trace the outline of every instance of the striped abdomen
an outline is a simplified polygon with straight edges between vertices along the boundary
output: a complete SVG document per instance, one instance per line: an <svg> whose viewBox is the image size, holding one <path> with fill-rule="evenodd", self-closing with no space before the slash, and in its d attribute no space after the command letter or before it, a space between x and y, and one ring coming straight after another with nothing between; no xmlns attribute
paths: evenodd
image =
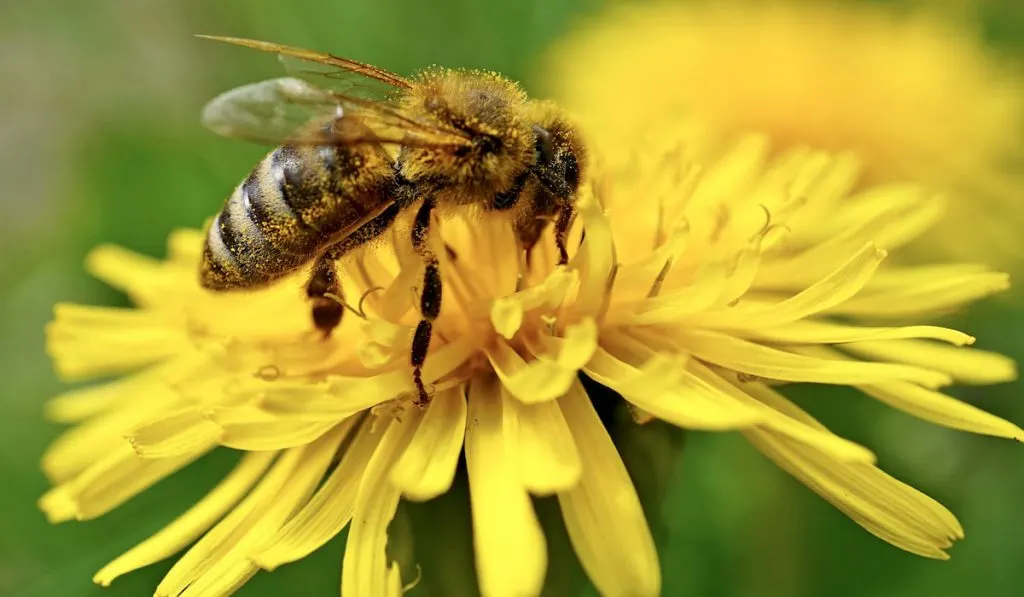
<svg viewBox="0 0 1024 597"><path fill-rule="evenodd" d="M201 284L206 288L221 290L258 287L290 273L311 259L327 244L337 241L338 233L349 230L390 199L389 190L393 172L390 160L379 146L365 145L349 147L283 145L267 155L246 179L237 187L211 225L206 238L200 275Z"/></svg>

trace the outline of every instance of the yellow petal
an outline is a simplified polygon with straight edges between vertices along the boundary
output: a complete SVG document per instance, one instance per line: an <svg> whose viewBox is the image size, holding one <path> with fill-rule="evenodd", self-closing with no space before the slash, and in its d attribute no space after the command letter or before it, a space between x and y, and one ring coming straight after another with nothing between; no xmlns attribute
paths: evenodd
<svg viewBox="0 0 1024 597"><path fill-rule="evenodd" d="M862 289L887 254L870 243L840 267L824 278L792 297L772 304L748 307L741 303L737 306L695 315L691 321L694 326L723 329L734 329L755 328L775 326L799 320L844 302Z"/></svg>
<svg viewBox="0 0 1024 597"><path fill-rule="evenodd" d="M477 282L484 286L486 294L492 296L505 296L515 291L516 279L519 274L519 265L516 259L509 259L509 248L515 246L516 239L510 226L502 225L486 215L482 217L469 217L460 213L446 219L440 229L443 242L454 248L459 262L470 259L477 263L487 264L487 268L480 268Z"/></svg>
<svg viewBox="0 0 1024 597"><path fill-rule="evenodd" d="M722 430L741 428L759 423L763 418L757 412L738 403L733 399L691 376L686 375L684 357L670 357L666 355L656 355L647 359L640 368L635 368L603 348L599 348L585 369L586 374L596 381L620 393L626 400L658 418L684 428L695 429Z"/></svg>
<svg viewBox="0 0 1024 597"><path fill-rule="evenodd" d="M389 572L389 559L386 551L388 540L387 528L395 515L400 497L400 492L388 479L391 468L407 448L420 425L423 415L419 409L412 409L390 424L368 463L359 486L352 523L350 528L342 563L342 594L355 596L368 595L384 595L387 591Z"/></svg>
<svg viewBox="0 0 1024 597"><path fill-rule="evenodd" d="M1024 432L1017 425L941 393L905 383L894 383L878 385L858 386L865 393L893 407L904 411L914 416L936 424L964 431L1014 439L1018 441L1024 441Z"/></svg>
<svg viewBox="0 0 1024 597"><path fill-rule="evenodd" d="M518 331L523 321L524 312L520 303L503 297L495 300L492 304L490 316L492 324L499 335L508 340L512 338Z"/></svg>
<svg viewBox="0 0 1024 597"><path fill-rule="evenodd" d="M661 585L660 569L654 542L634 487L617 451L581 385L577 382L568 394L558 400L579 449L582 462L582 475L578 484L558 495L568 534L582 565L600 593L604 595L659 596Z"/></svg>
<svg viewBox="0 0 1024 597"><path fill-rule="evenodd" d="M517 463L520 479L524 487L533 494L548 495L571 488L579 481L581 473L580 457L568 427L560 409L555 401L527 404L513 399L503 387L501 394L504 432L508 457Z"/></svg>
<svg viewBox="0 0 1024 597"><path fill-rule="evenodd" d="M724 201L736 196L744 196L744 192L763 171L768 154L769 144L768 139L762 135L747 135L742 138L706 171L699 184L688 201L686 208L694 230L701 230L703 234L713 235L713 221L718 218L717 209Z"/></svg>
<svg viewBox="0 0 1024 597"><path fill-rule="evenodd" d="M139 374L109 382L96 384L66 392L49 400L45 407L45 417L52 421L62 423L76 423L104 413L125 401L126 394L131 391L129 386L140 384L138 380Z"/></svg>
<svg viewBox="0 0 1024 597"><path fill-rule="evenodd" d="M160 531L115 559L98 571L92 581L106 587L119 576L144 567L173 555L194 541L213 525L224 513L238 502L258 480L273 460L275 452L252 452L244 455L232 472L190 509Z"/></svg>
<svg viewBox="0 0 1024 597"><path fill-rule="evenodd" d="M882 207L885 211L879 211L884 219L881 226L874 227L872 239L883 249L890 250L902 247L919 237L935 224L946 212L946 203L937 196L914 185L891 184L877 187L870 191L857 194L849 199L851 204L862 203L866 210L877 208L870 204L872 194L877 194L878 207ZM901 209L894 209L892 197L899 195L906 197L907 206Z"/></svg>
<svg viewBox="0 0 1024 597"><path fill-rule="evenodd" d="M615 249L610 226L596 197L589 192L580 198L577 209L586 229L586 234L577 253L569 263L570 267L580 272L580 278L578 295L573 306L576 313L597 317L604 308L607 292L616 263Z"/></svg>
<svg viewBox="0 0 1024 597"><path fill-rule="evenodd" d="M554 308L561 304L570 288L576 280L578 274L574 271L562 268L554 271L539 285L530 287L522 291L494 300L491 305L490 318L495 330L503 337L510 340L522 325L524 313L541 307Z"/></svg>
<svg viewBox="0 0 1024 597"><path fill-rule="evenodd" d="M402 582L400 569L396 561L392 563L388 571L386 582L385 597L401 597L404 593L404 588Z"/></svg>
<svg viewBox="0 0 1024 597"><path fill-rule="evenodd" d="M809 415L801 420L791 416L792 410L779 411L772 406L786 401L783 397L767 386L761 383L741 381L737 375L731 374L728 380L699 363L691 363L690 368L697 377L723 393L752 408L756 408L763 418L763 422L759 427L770 429L814 448L831 458L846 462L875 463L875 455L865 447L833 434L820 424L808 424Z"/></svg>
<svg viewBox="0 0 1024 597"><path fill-rule="evenodd" d="M820 215L818 219L805 225L818 229L819 234L804 234L810 241L805 250L781 259L766 260L755 286L759 288L803 288L819 279L840 264L843 256L855 253L868 241L885 250L891 250L904 244L943 213L942 202L931 196L925 195L916 187L909 185L890 185L870 189L855 197L844 198L842 207ZM822 220L830 223L826 226L821 225Z"/></svg>
<svg viewBox="0 0 1024 597"><path fill-rule="evenodd" d="M445 344L438 349L430 351L423 369L423 379L429 383L436 383L450 374L464 364L466 360L480 351L480 338L471 334L467 334L462 337L450 343ZM403 365L407 365L407 347L402 348ZM410 378L411 374L405 369Z"/></svg>
<svg viewBox="0 0 1024 597"><path fill-rule="evenodd" d="M409 445L391 471L390 480L407 499L418 501L429 500L447 491L451 486L461 454L465 433L467 408L464 385L437 394L432 398L418 430Z"/></svg>
<svg viewBox="0 0 1024 597"><path fill-rule="evenodd" d="M961 332L947 328L932 326L876 327L847 325L834 322L808 319L793 322L775 327L734 330L734 334L747 338L773 343L794 344L836 344L869 340L907 339L913 338L939 340L958 346L974 344L975 338Z"/></svg>
<svg viewBox="0 0 1024 597"><path fill-rule="evenodd" d="M198 265L201 255L204 237L203 231L195 228L181 228L173 230L168 236L167 249L169 259L180 263L185 266Z"/></svg>
<svg viewBox="0 0 1024 597"><path fill-rule="evenodd" d="M612 300L617 303L625 303L641 301L651 295L651 291L663 283L669 267L683 255L687 247L684 234L676 234L667 237L657 248L637 251L641 254L635 260L620 264L616 274ZM625 252L630 248L619 245ZM614 227L618 222L612 222Z"/></svg>
<svg viewBox="0 0 1024 597"><path fill-rule="evenodd" d="M566 328L564 338L552 341L546 345L554 348L554 354L537 354L534 360L527 362L510 346L499 338L485 352L501 382L514 397L526 403L534 403L552 400L565 392L575 379L579 370L590 358L597 346L597 329L593 319L586 319Z"/></svg>
<svg viewBox="0 0 1024 597"><path fill-rule="evenodd" d="M499 386L492 379L477 378L470 384L465 453L469 479L476 566L481 593L489 597L535 595L541 591L547 564L546 543L526 490L519 482L515 460L508 455L503 432L503 411Z"/></svg>
<svg viewBox="0 0 1024 597"><path fill-rule="evenodd" d="M115 245L101 245L92 250L86 258L86 269L95 277L105 282L114 288L126 293L141 305L152 304L158 300L160 287L167 282L165 265L157 260L125 249Z"/></svg>
<svg viewBox="0 0 1024 597"><path fill-rule="evenodd" d="M158 586L155 595L159 597L173 597L188 592L194 594L201 588L203 594L226 594L256 572L256 567L247 556L269 536L277 532L286 519L304 502L318 485L336 453L344 429L340 427L310 445L286 450L247 498L207 533L177 561Z"/></svg>
<svg viewBox="0 0 1024 597"><path fill-rule="evenodd" d="M252 562L246 559L230 558L219 563L207 573L185 588L179 593L179 597L205 597L213 595L220 596L225 596L233 594L255 575L258 569Z"/></svg>
<svg viewBox="0 0 1024 597"><path fill-rule="evenodd" d="M409 289L415 287L423 278L423 264L421 258L416 262L403 263L401 268L397 275L389 285L385 285L386 290L373 297L376 301L375 308L383 320L398 322L417 305L419 300ZM407 258L406 251L398 250L399 257Z"/></svg>
<svg viewBox="0 0 1024 597"><path fill-rule="evenodd" d="M984 264L968 263L940 263L936 264L912 266L891 264L879 270L873 277L868 285L869 292L881 290L892 290L901 288L914 287L942 280L957 279L962 279L967 276L992 273L991 269Z"/></svg>
<svg viewBox="0 0 1024 597"><path fill-rule="evenodd" d="M128 372L193 349L180 323L167 319L166 315L152 311L60 304L55 307L55 320L47 326L47 350L54 361L58 374L68 382Z"/></svg>
<svg viewBox="0 0 1024 597"><path fill-rule="evenodd" d="M810 357L760 345L720 333L696 330L682 334L677 341L679 345L701 359L723 367L764 378L777 380L849 385L861 383L883 383L895 381L909 381L933 388L948 384L952 381L943 373L906 365L883 363L868 363Z"/></svg>
<svg viewBox="0 0 1024 597"><path fill-rule="evenodd" d="M914 340L883 340L850 343L842 346L842 350L867 358L925 367L948 374L961 383L982 385L1010 381L1017 378L1016 364L1013 360L1001 354L974 349L953 347L926 341Z"/></svg>
<svg viewBox="0 0 1024 597"><path fill-rule="evenodd" d="M296 420L264 415L263 417L242 416L234 409L224 409L210 413L209 418L221 429L218 444L240 450L252 451L281 450L311 443L332 429L339 422L335 420L319 421Z"/></svg>
<svg viewBox="0 0 1024 597"><path fill-rule="evenodd" d="M901 318L945 313L959 306L1002 291L1009 288L1009 275L996 272L981 272L977 273L967 273L957 276L937 278L914 285L906 284L863 294L831 309L830 313L863 317Z"/></svg>
<svg viewBox="0 0 1024 597"><path fill-rule="evenodd" d="M387 427L387 423L378 421L373 416L365 418L338 464L308 502L287 521L279 531L265 540L264 544L255 547L250 556L257 565L268 570L272 570L285 563L296 561L310 554L338 534L351 519L359 484L366 466ZM354 419L343 423L345 433L349 433L355 425Z"/></svg>
<svg viewBox="0 0 1024 597"><path fill-rule="evenodd" d="M761 264L763 250L760 241L755 240L737 255L735 263L729 271L716 302L716 306L730 308L749 291L755 280Z"/></svg>
<svg viewBox="0 0 1024 597"><path fill-rule="evenodd" d="M703 264L694 281L679 289L661 292L656 296L629 304L617 306L608 317L608 324L639 326L655 325L682 321L696 313L703 312L720 301L726 291L730 288L730 276L736 273L727 263L709 261Z"/></svg>
<svg viewBox="0 0 1024 597"><path fill-rule="evenodd" d="M872 465L841 462L827 457L820 452L770 431L748 430L743 434L774 462L845 513L871 533L904 550L929 558L947 559L948 555L943 550L963 536L962 528L954 516L940 504L922 493L894 479Z"/></svg>
<svg viewBox="0 0 1024 597"><path fill-rule="evenodd" d="M622 341L622 336L615 334L609 334L601 340L606 346L599 346L584 369L589 377L621 394L633 394L646 391L656 395L666 391L678 384L684 372L687 356L666 352L657 352L650 348L639 349ZM641 363L639 367L633 366L633 362Z"/></svg>
<svg viewBox="0 0 1024 597"><path fill-rule="evenodd" d="M318 384L300 383L289 385L280 383L268 388L260 404L267 412L314 421L339 420L376 405L413 391L412 376L405 368L384 373L362 377L330 376L326 381Z"/></svg>
<svg viewBox="0 0 1024 597"><path fill-rule="evenodd" d="M59 522L73 518L80 520L93 519L115 508L162 479L190 463L213 447L211 443L191 453L162 459L145 459L135 454L130 445L122 439L122 444L71 480L50 490L39 499L39 506L51 522Z"/></svg>
<svg viewBox="0 0 1024 597"><path fill-rule="evenodd" d="M135 452L145 458L163 458L193 453L198 450L203 450L218 441L221 429L198 408L190 406L170 412L161 413L137 426L127 434L127 438Z"/></svg>
<svg viewBox="0 0 1024 597"><path fill-rule="evenodd" d="M116 399L121 406L67 430L50 445L43 457L42 466L48 477L55 483L62 482L90 467L113 452L123 448L126 443L123 434L139 423L170 409L170 405L181 399L178 395L161 383L141 383L124 385L118 384L112 391L126 393Z"/></svg>

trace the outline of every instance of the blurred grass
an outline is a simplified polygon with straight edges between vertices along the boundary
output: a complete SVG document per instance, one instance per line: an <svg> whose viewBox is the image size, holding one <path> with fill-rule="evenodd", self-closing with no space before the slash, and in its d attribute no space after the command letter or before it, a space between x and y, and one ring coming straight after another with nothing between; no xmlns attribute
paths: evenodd
<svg viewBox="0 0 1024 597"><path fill-rule="evenodd" d="M162 255L167 232L178 226L200 226L261 155L263 149L213 137L200 128L197 117L204 100L231 86L279 74L274 58L193 39L196 32L249 36L337 52L405 73L434 63L497 69L530 85L531 66L543 47L596 5L598 0L568 0L486 3L452 0L427 3L393 0L359 4L325 0L109 1L102 3L46 2L0 4L0 47L10 59L0 62L0 75L14 92L0 95L0 210L0 291L5 307L0 315L0 373L4 382L0 407L0 596L148 595L171 564L163 563L121 578L108 590L93 586L89 579L100 566L174 517L215 483L235 458L228 452L215 453L99 520L51 527L34 505L47 484L38 467L39 455L60 430L41 419L43 400L60 391L45 356L42 331L56 300L124 305L124 298L86 277L80 266L87 249L100 242L114 242L151 255ZM856 394L798 387L801 403L840 433L875 448L886 470L941 500L960 516L968 532L950 562L933 562L907 555L875 539L779 470L734 435L691 434L684 459L671 459L676 439L655 433L622 440L637 450L639 474L657 482L649 491L664 498L649 509L662 557L666 595L1003 595L1024 584L1024 522L1016 498L1024 493L1021 451L1011 443L938 429L893 412ZM343 542L338 538L305 561L256 576L241 595L336 594ZM973 310L958 323L980 338L979 345L1024 357L1024 314L1013 305L991 304ZM984 2L983 15L993 42L1017 50L1024 39L1024 21L1015 2ZM1017 422L1024 421L1020 383L961 392L962 397ZM461 497L453 495L444 507L457 508ZM451 529L434 527L425 533L445 535ZM551 519L550 504L539 505L543 516Z"/></svg>

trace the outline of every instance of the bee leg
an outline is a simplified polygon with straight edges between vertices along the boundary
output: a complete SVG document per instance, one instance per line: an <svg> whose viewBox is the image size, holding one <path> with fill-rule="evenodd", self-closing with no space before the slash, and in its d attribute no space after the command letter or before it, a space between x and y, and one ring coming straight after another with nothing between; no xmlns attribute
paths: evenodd
<svg viewBox="0 0 1024 597"><path fill-rule="evenodd" d="M568 205L559 210L558 217L555 224L555 237L556 245L559 255L558 265L565 265L568 261L568 255L566 243L569 229L575 217L575 211L572 205Z"/></svg>
<svg viewBox="0 0 1024 597"><path fill-rule="evenodd" d="M335 262L336 257L332 251L328 250L316 258L312 269L310 278L306 286L306 292L312 304L312 317L314 325L327 338L340 323L344 309L344 305L339 299L342 293L337 274Z"/></svg>
<svg viewBox="0 0 1024 597"><path fill-rule="evenodd" d="M410 360L413 370L413 376L418 394L416 403L422 407L429 402L429 396L422 379L422 368L426 358L431 340L433 322L439 315L442 297L442 284L438 259L429 248L430 221L436 202L432 196L428 196L423 202L416 214L412 229L412 246L423 259L425 264L424 280L421 288L420 303L421 319L416 328L412 342Z"/></svg>

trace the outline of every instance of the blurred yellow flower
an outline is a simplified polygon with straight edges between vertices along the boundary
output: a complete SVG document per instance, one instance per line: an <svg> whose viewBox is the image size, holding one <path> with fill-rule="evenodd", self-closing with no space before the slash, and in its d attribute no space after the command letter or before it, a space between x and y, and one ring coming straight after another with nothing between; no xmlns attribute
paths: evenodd
<svg viewBox="0 0 1024 597"><path fill-rule="evenodd" d="M567 37L552 50L543 71L555 96L588 123L593 140L614 139L625 129L659 127L665 118L694 117L708 125L705 141L720 142L751 131L767 133L783 148L805 144L825 150L857 152L865 164L865 183L915 180L949 196L947 216L909 252L947 258L977 260L1015 269L1024 264L1024 244L1017 235L1024 226L1024 81L1019 68L996 60L968 27L915 10L828 0L819 1L779 0L762 2L710 0L684 3L622 3Z"/></svg>
<svg viewBox="0 0 1024 597"><path fill-rule="evenodd" d="M640 424L654 417L688 429L739 430L766 454L873 534L913 553L938 559L963 532L955 517L937 502L880 471L870 450L833 434L779 393L779 381L855 386L876 399L929 421L966 431L1022 439L1021 428L939 393L953 380L982 385L1014 378L1014 364L1003 356L965 348L974 338L944 327L870 327L857 321L919 317L953 308L1007 287L1007 276L978 266L884 267L883 260L942 214L933 194L905 185L873 186L857 193L857 164L853 157L792 148L773 157L764 137L747 137L706 167L695 166L688 149L662 134L633 160L627 151L609 157L581 198L569 266L556 266L554 240L545 237L528 262L517 255L508 223L451 216L438 225L446 297L423 377L436 388L427 408L416 408L408 357L420 265L400 238L343 263L346 296L364 296L365 319L349 315L328 342L312 331L299 277L249 295L210 295L196 284L201 233L186 230L172 235L168 260L159 262L112 247L98 248L87 261L92 272L131 296L137 309L59 305L47 336L58 371L69 380L124 373L121 379L58 396L48 410L55 420L75 424L46 454L42 465L55 485L39 502L50 520L88 519L102 515L210 450L227 447L244 453L234 471L182 516L99 571L94 580L104 586L123 574L188 549L157 588L157 596L230 594L258 571L304 558L349 525L342 577L343 595L399 594L402 570L386 556L387 529L401 500L428 500L449 490L463 452L468 475L477 577L485 595L537 595L548 569L546 543L529 496L556 495L575 554L601 595L658 595L661 579L655 545L631 479L578 377L580 372L624 397Z"/></svg>

